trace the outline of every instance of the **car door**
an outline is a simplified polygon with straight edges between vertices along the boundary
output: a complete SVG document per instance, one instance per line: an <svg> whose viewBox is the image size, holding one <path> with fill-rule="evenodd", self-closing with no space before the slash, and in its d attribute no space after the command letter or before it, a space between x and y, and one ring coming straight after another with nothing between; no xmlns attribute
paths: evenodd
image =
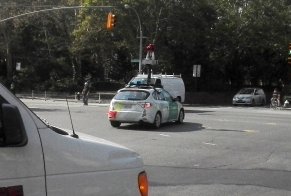
<svg viewBox="0 0 291 196"><path fill-rule="evenodd" d="M164 95L166 103L167 101L169 108L168 122L169 121L176 120L178 117L178 113L179 113L178 109L178 105L177 103L167 91L163 90L162 93Z"/></svg>
<svg viewBox="0 0 291 196"><path fill-rule="evenodd" d="M4 98L2 95L4 90L6 90L0 86L0 157L0 195L16 195L35 196L46 195L45 183L44 164L43 159L42 148L39 137L37 128L33 119L29 114L27 108L7 93L8 96ZM9 146L5 146L4 129L6 129L6 125L3 123L4 119L11 115L4 113L3 115L3 109L5 103L5 107L17 107L21 116L16 119L22 119L28 140L28 142L19 146L13 147ZM12 98L12 102L10 102L10 98Z"/></svg>
<svg viewBox="0 0 291 196"><path fill-rule="evenodd" d="M153 94L153 96L157 105L156 104L157 110L159 110L161 112L162 118L162 122L167 122L167 121L169 114L169 105L167 101L166 101L164 96L162 92L161 94L161 91L155 91Z"/></svg>
<svg viewBox="0 0 291 196"><path fill-rule="evenodd" d="M256 105L260 105L263 104L264 100L264 95L262 94L264 94L262 90L260 89L255 89L254 91L255 103Z"/></svg>

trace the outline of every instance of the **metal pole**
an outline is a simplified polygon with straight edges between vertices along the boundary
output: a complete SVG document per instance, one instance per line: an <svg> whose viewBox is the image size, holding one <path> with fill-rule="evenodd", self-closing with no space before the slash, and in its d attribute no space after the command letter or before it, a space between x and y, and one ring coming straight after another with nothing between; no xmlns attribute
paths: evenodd
<svg viewBox="0 0 291 196"><path fill-rule="evenodd" d="M129 9L129 8L133 10L135 13L138 19L139 24L140 38L139 36L140 41L139 46L139 64L138 73L141 73L142 59L142 44L143 34L142 30L141 21L138 13L135 8L132 7L127 4L126 4L123 6L127 9Z"/></svg>
<svg viewBox="0 0 291 196"><path fill-rule="evenodd" d="M141 74L142 59L142 40L143 34L141 29L141 25L140 28L140 38L139 53L139 69L138 73Z"/></svg>

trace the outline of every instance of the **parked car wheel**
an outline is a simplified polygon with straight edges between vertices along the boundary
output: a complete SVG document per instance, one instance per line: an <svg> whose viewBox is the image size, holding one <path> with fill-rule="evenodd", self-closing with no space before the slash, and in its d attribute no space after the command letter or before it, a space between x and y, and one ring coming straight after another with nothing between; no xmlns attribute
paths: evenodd
<svg viewBox="0 0 291 196"><path fill-rule="evenodd" d="M119 121L110 121L112 127L119 127L121 124Z"/></svg>

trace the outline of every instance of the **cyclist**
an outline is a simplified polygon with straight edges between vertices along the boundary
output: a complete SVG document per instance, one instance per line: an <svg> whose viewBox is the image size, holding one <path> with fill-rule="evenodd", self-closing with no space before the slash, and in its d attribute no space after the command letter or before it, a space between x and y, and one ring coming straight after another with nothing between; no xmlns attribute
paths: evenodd
<svg viewBox="0 0 291 196"><path fill-rule="evenodd" d="M280 99L280 93L278 89L279 88L275 88L272 95L271 102L271 106L274 107L280 107L281 106Z"/></svg>

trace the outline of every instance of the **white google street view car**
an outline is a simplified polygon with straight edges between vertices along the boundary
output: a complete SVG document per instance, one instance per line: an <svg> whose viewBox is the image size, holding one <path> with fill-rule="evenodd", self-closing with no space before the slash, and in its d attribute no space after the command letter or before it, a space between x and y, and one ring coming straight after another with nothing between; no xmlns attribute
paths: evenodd
<svg viewBox="0 0 291 196"><path fill-rule="evenodd" d="M171 122L176 121L174 122L182 123L184 118L184 109L182 104L178 100L173 98L169 93L162 88L156 88L149 86L137 86L133 87L121 88L111 101L109 110L108 114L108 118L110 122L113 127L119 127L123 123L145 123L152 124L155 128L159 128L162 123Z"/></svg>

